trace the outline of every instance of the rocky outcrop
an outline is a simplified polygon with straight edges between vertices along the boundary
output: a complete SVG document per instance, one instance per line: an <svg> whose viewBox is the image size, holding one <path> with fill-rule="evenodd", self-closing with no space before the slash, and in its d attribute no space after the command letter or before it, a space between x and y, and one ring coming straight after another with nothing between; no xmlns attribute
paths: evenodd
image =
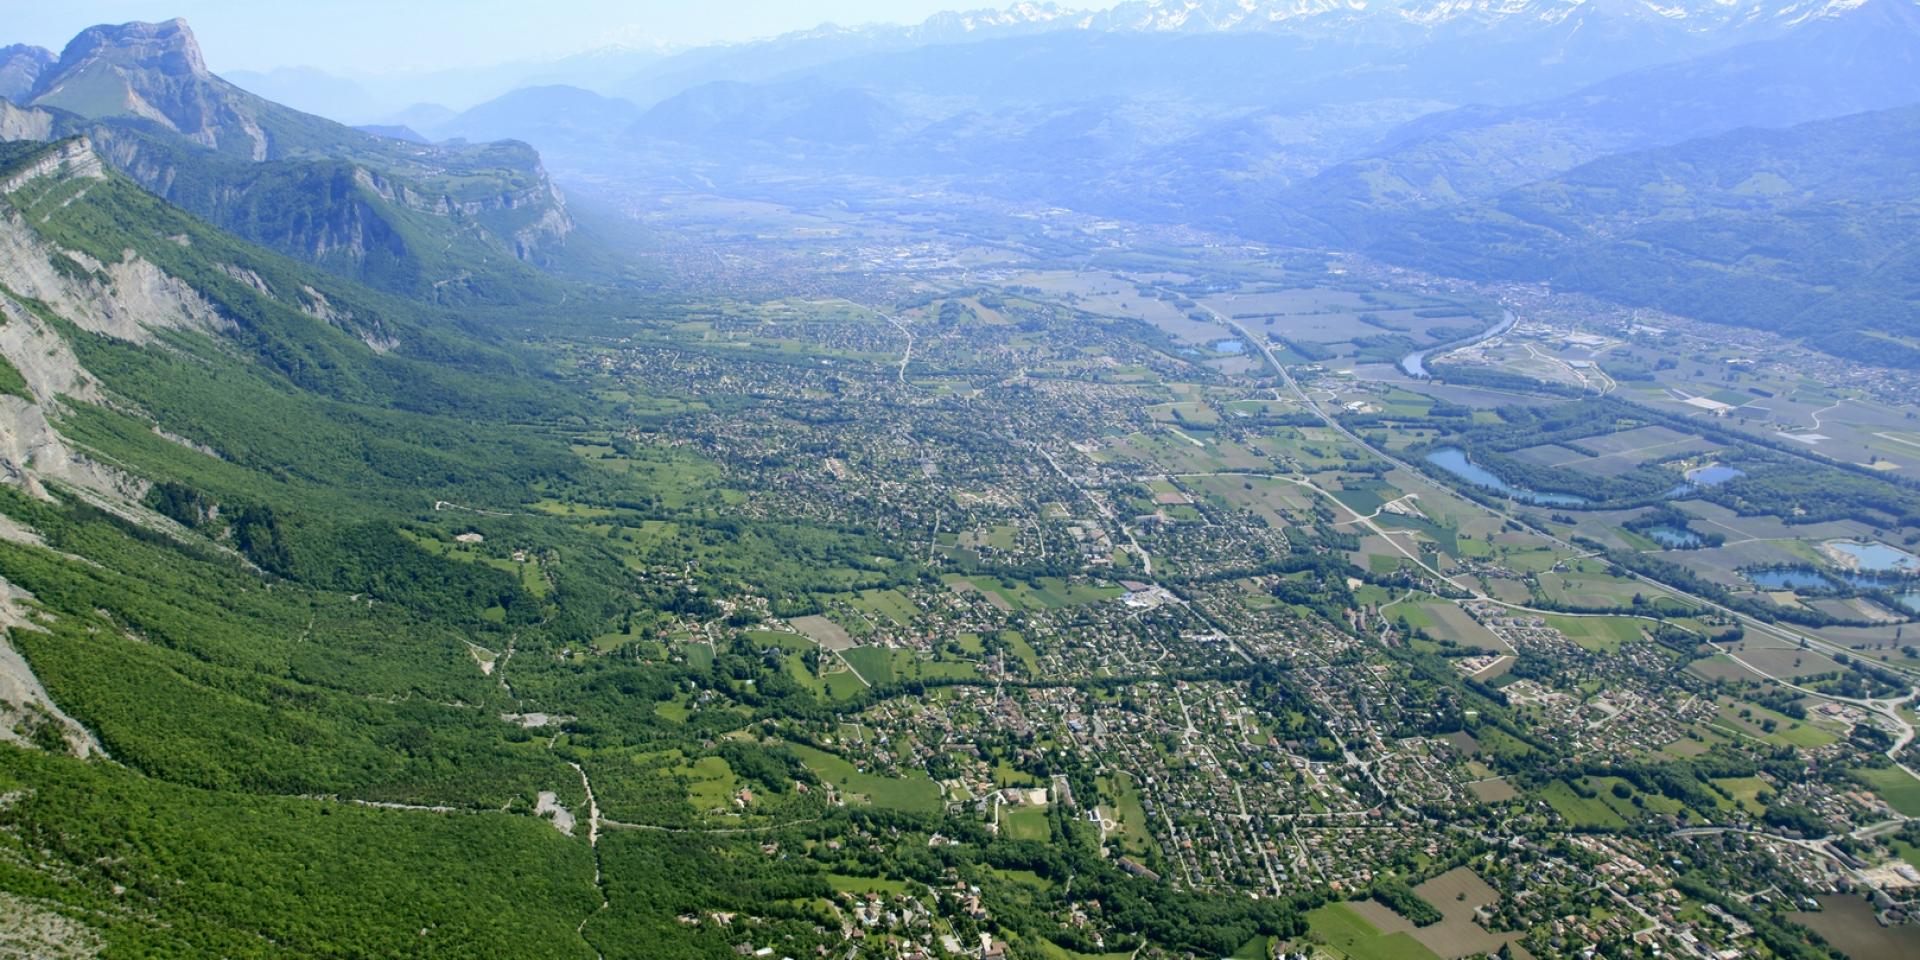
<svg viewBox="0 0 1920 960"><path fill-rule="evenodd" d="M0 177L0 194L15 192L34 181L45 177L99 179L105 177L105 167L84 137L67 141L48 149L40 155Z"/></svg>
<svg viewBox="0 0 1920 960"><path fill-rule="evenodd" d="M268 158L269 138L237 89L213 76L206 68L198 43L183 19L158 23L132 23L91 27L74 38L63 50L56 65L39 78L33 103L66 109L87 116L136 116L158 123L205 147L262 160Z"/></svg>
<svg viewBox="0 0 1920 960"><path fill-rule="evenodd" d="M45 141L54 137L54 116L45 110L18 107L9 100L0 99L0 141L13 141L22 140Z"/></svg>
<svg viewBox="0 0 1920 960"><path fill-rule="evenodd" d="M135 342L146 342L154 328L182 328L215 331L230 328L231 322L187 284L128 252L115 263L102 263L80 251L54 248L33 231L15 210L0 211L0 283L17 295L39 300L60 315L88 330ZM6 172L0 180L0 194L11 193L42 180L97 180L106 177L104 165L84 138L65 141Z"/></svg>
<svg viewBox="0 0 1920 960"><path fill-rule="evenodd" d="M44 630L31 619L29 606L33 595L0 578L0 740L24 746L45 746L55 739L69 752L84 758L105 752L92 734L55 704L26 661L13 646L8 635L20 630ZM50 731L55 737L45 736Z"/></svg>
<svg viewBox="0 0 1920 960"><path fill-rule="evenodd" d="M29 397L0 396L0 478L42 498L49 495L45 485L50 479L92 494L116 511L133 510L146 485L79 452L55 430L48 413L67 401L102 402L97 381L82 367L69 345L38 311L48 310L86 330L134 342L150 342L155 328L181 328L214 331L230 328L231 322L187 284L130 253L113 263L102 263L79 251L58 249L39 236L17 211L6 207L0 217L0 353L25 381ZM10 168L0 180L0 195L35 186L52 190L106 177L103 165L83 138L48 146L42 153ZM38 302L33 309L15 297Z"/></svg>
<svg viewBox="0 0 1920 960"><path fill-rule="evenodd" d="M211 76L196 40L184 19L155 23L134 22L117 25L99 25L84 30L68 43L58 58L62 71L72 71L94 62L124 69L151 70L170 78L206 78Z"/></svg>

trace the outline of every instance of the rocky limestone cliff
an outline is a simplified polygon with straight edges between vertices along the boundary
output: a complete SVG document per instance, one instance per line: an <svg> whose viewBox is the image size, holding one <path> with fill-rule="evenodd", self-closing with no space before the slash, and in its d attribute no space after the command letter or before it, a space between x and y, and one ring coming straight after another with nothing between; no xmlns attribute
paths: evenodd
<svg viewBox="0 0 1920 960"><path fill-rule="evenodd" d="M104 164L85 138L77 138L54 145L35 158L0 178L0 194L15 192L34 180L46 177L100 179L105 176Z"/></svg>
<svg viewBox="0 0 1920 960"><path fill-rule="evenodd" d="M155 23L134 22L117 25L99 25L84 30L74 38L60 54L59 61L63 69L70 69L83 63L96 61L120 67L155 70L169 77L210 77L197 41L184 19L176 18L170 21Z"/></svg>
<svg viewBox="0 0 1920 960"><path fill-rule="evenodd" d="M13 141L24 140L43 141L53 139L56 118L45 110L19 107L9 100L0 99L0 141Z"/></svg>
<svg viewBox="0 0 1920 960"><path fill-rule="evenodd" d="M528 262L549 255L574 226L536 151L522 143L428 145L381 138L264 100L208 72L193 33L182 20L92 27L78 35L39 77L20 107L0 101L0 140L43 139L84 133L107 162L150 191L247 239L408 295L428 295L463 276L491 272L504 255Z"/></svg>
<svg viewBox="0 0 1920 960"><path fill-rule="evenodd" d="M85 117L134 116L154 121L205 147L265 160L269 152L269 139L240 91L208 72L195 37L182 19L159 23L136 23L88 28L66 46L55 65L43 75L35 89L33 104L70 110Z"/></svg>
<svg viewBox="0 0 1920 960"><path fill-rule="evenodd" d="M130 253L115 263L102 263L80 251L58 249L37 234L16 209L0 205L0 333L0 354L26 381L28 397L0 396L0 477L40 497L48 496L44 481L55 480L97 496L116 510L134 510L145 485L88 457L67 443L50 421L49 413L66 401L101 402L96 379L83 368L66 342L41 314L44 309L89 331L135 342L150 342L155 328L182 328L215 331L230 328L231 322L187 284ZM84 138L55 144L9 168L0 179L0 195L28 188L77 184L78 191L107 176L104 165Z"/></svg>

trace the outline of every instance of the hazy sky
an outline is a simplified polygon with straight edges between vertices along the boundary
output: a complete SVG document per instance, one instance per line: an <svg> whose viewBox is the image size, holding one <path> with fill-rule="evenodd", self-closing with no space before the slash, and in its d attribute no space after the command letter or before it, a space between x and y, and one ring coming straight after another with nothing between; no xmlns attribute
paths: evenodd
<svg viewBox="0 0 1920 960"><path fill-rule="evenodd" d="M569 53L617 42L663 41L687 44L746 39L810 27L821 23L916 22L939 10L1007 3L1003 0L715 0L684 2L665 0L0 0L0 43L27 42L58 50L79 30L98 23L188 18L213 70L268 69L279 66L314 66L336 72L385 71L495 63ZM1108 3L1062 4L1072 6L1112 5Z"/></svg>

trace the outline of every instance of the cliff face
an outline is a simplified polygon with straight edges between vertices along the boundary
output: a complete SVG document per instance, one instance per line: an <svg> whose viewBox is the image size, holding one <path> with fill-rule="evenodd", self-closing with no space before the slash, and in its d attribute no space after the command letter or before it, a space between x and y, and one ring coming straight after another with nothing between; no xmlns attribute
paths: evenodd
<svg viewBox="0 0 1920 960"><path fill-rule="evenodd" d="M104 165L87 140L80 138L53 145L0 177L0 194L15 192L34 180L45 177L66 178L99 179L104 176Z"/></svg>
<svg viewBox="0 0 1920 960"><path fill-rule="evenodd" d="M34 103L91 117L138 117L157 123L202 146L262 161L268 157L268 137L236 90L208 73L195 37L181 19L158 24L140 23L94 27L82 32L64 49L56 65L43 74L34 92Z"/></svg>
<svg viewBox="0 0 1920 960"><path fill-rule="evenodd" d="M52 139L55 123L54 115L44 110L19 108L8 100L0 99L0 141L34 140L41 141Z"/></svg>
<svg viewBox="0 0 1920 960"><path fill-rule="evenodd" d="M215 309L187 285L132 254L107 264L76 250L62 249L43 238L18 206L11 202L0 206L0 328L0 359L18 375L25 388L0 398L0 477L36 496L46 496L46 483L55 481L128 511L144 491L142 484L73 448L52 425L53 416L67 401L98 402L101 396L96 378L82 367L71 348L47 319L46 312L66 318L83 329L124 340L147 342L158 327L218 330L227 324ZM78 198L108 177L105 166L85 139L74 139L18 153L0 168L0 197L42 197L56 191Z"/></svg>
<svg viewBox="0 0 1920 960"><path fill-rule="evenodd" d="M532 148L517 143L426 145L379 137L266 101L208 72L193 34L183 21L93 27L76 37L56 60L39 68L19 107L0 102L0 139L42 139L84 133L108 162L154 193L250 240L388 289L413 295L456 296L466 278L494 274L492 289L540 286L533 274L498 265L503 261L528 261L551 254L573 229L563 202Z"/></svg>

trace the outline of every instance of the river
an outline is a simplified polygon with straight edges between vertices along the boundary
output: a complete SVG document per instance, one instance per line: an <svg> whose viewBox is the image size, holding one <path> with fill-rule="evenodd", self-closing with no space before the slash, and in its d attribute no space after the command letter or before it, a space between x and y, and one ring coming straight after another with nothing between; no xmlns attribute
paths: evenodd
<svg viewBox="0 0 1920 960"><path fill-rule="evenodd" d="M1432 375L1425 365L1427 358L1485 341L1508 331L1517 323L1517 318L1511 310L1503 310L1502 319L1491 327L1472 336L1434 346L1408 354L1400 362L1400 367L1408 376L1418 379L1430 379Z"/></svg>

